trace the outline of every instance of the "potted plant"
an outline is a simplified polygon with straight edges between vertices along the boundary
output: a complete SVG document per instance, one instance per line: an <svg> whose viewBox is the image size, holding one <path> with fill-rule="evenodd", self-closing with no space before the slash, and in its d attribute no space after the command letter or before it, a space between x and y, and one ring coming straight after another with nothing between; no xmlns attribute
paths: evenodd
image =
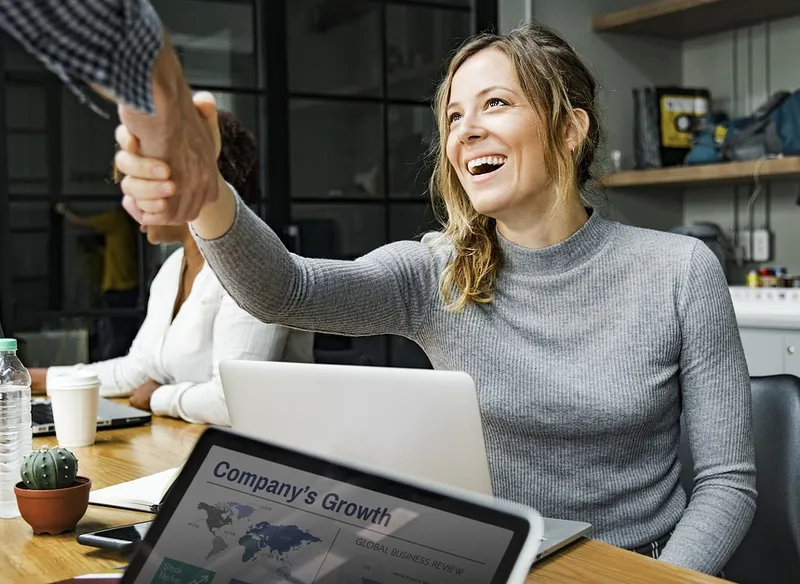
<svg viewBox="0 0 800 584"><path fill-rule="evenodd" d="M42 446L39 450L35 450L24 458L20 473L22 481L16 484L14 489L21 517L32 527L35 534L59 534L73 530L88 508L91 480L85 477L77 476L78 462L74 454L65 448Z"/></svg>

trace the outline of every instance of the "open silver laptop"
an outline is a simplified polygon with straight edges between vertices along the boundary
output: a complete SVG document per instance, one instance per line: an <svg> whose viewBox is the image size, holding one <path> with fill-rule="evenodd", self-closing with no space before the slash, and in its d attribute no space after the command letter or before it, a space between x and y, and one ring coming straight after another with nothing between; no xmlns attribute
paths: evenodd
<svg viewBox="0 0 800 584"><path fill-rule="evenodd" d="M357 464L486 495L493 495L475 384L467 373L433 370L276 362L226 361L220 363L219 371L233 430L256 438L325 456L349 460ZM537 554L537 559L554 552L589 532L591 524L545 517L544 538Z"/></svg>

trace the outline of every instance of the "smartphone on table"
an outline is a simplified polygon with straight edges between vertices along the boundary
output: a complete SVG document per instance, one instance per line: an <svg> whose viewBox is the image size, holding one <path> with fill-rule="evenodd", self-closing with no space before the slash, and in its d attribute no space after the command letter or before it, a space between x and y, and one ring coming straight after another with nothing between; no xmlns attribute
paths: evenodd
<svg viewBox="0 0 800 584"><path fill-rule="evenodd" d="M79 544L110 550L128 552L133 550L135 546L139 544L144 537L152 521L146 521L80 534L76 537Z"/></svg>

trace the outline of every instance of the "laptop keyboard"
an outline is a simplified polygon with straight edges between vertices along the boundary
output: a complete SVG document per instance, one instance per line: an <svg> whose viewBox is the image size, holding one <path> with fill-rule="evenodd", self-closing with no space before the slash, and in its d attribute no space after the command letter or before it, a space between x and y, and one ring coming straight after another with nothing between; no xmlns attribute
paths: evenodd
<svg viewBox="0 0 800 584"><path fill-rule="evenodd" d="M51 404L49 403L40 402L31 404L31 411L32 423L35 425L43 425L52 424L54 420L53 419Z"/></svg>

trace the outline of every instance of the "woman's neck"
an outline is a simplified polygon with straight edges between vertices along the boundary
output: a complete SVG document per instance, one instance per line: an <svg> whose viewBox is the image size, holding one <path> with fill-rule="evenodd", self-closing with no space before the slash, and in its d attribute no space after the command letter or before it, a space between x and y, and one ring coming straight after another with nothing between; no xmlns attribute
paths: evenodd
<svg viewBox="0 0 800 584"><path fill-rule="evenodd" d="M579 230L587 221L589 216L579 196L569 196L567 203L561 203L553 196L543 196L538 198L538 204L533 204L521 211L517 209L506 218L497 218L497 228L501 235L509 241L521 247L532 249L540 249L549 247L567 239Z"/></svg>
<svg viewBox="0 0 800 584"><path fill-rule="evenodd" d="M189 235L184 240L182 245L184 253L182 272L179 279L177 292L173 307L172 318L172 322L176 318L181 308L188 298L191 293L194 283L204 263L204 259L200 251L192 237Z"/></svg>
<svg viewBox="0 0 800 584"><path fill-rule="evenodd" d="M184 259L186 263L187 271L194 272L198 271L203 265L205 260L196 243L190 234L183 242Z"/></svg>

